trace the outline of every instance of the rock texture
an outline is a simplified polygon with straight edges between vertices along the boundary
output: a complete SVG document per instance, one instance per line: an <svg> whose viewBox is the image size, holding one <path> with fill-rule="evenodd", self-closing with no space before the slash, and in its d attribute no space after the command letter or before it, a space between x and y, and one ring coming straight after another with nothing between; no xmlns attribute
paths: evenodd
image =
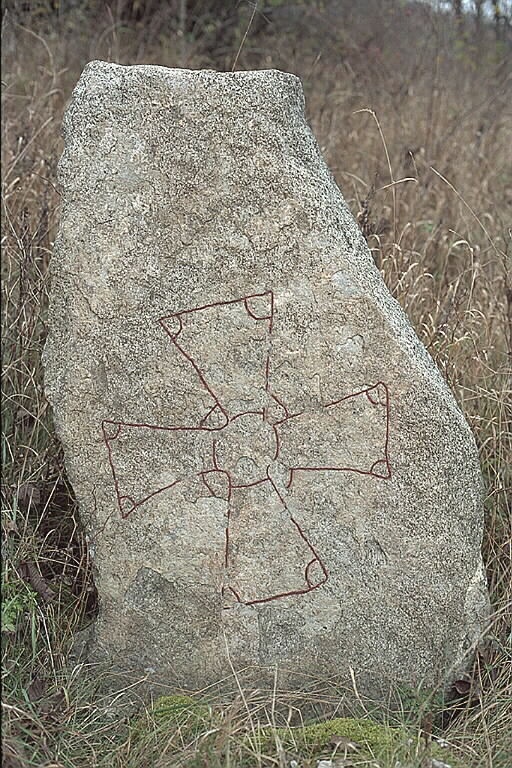
<svg viewBox="0 0 512 768"><path fill-rule="evenodd" d="M480 551L482 528L481 479L475 442L450 392L385 285L304 120L302 88L297 77L277 71L222 73L89 63L75 89L64 120L65 148L58 171L64 200L59 236L52 262L53 288L45 361L47 391L89 540L101 606L90 646L91 658L104 658L121 668L143 670L166 682L195 688L229 674L228 655L234 667L259 666L315 675L356 675L363 691L383 690L383 681L434 683L459 671L482 630L488 608Z"/></svg>

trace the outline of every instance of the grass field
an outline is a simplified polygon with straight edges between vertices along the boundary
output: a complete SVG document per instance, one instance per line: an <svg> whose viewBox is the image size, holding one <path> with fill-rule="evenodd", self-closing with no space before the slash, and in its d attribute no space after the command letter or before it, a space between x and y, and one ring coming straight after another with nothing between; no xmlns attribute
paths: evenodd
<svg viewBox="0 0 512 768"><path fill-rule="evenodd" d="M44 3L29 3L22 13L8 7L3 19L2 233L3 416L2 577L3 747L5 767L86 768L90 766L293 766L316 766L319 755L332 756L334 766L427 767L430 735L445 738L462 767L509 768L512 764L512 564L511 560L512 436L512 174L511 47L485 27L476 35L472 20L457 28L451 18L397 2L342 3L344 15L329 15L328 3L297 3L300 13L262 15L243 3L236 24L214 18L175 20L170 3L129 3L95 4L95 14L78 2L70 12L43 13ZM86 544L44 394L41 354L46 332L49 262L60 210L55 170L62 147L59 131L64 106L86 61L93 59L219 69L277 68L298 73L305 86L308 119L331 169L363 231L381 273L448 382L477 438L486 488L484 554L494 613L487 646L476 658L472 676L459 683L449 704L437 692L404 694L402 712L374 712L374 717L397 730L386 730L382 750L375 735L362 750L349 751L336 722L315 733L288 729L308 713L323 718L337 715L342 697L334 681L312 680L303 694L244 690L243 680L232 678L233 696L213 689L205 694L207 705L172 701L134 720L116 708L135 693L121 683L115 700L101 693L101 671L68 662L73 633L92 619L98 609Z"/></svg>

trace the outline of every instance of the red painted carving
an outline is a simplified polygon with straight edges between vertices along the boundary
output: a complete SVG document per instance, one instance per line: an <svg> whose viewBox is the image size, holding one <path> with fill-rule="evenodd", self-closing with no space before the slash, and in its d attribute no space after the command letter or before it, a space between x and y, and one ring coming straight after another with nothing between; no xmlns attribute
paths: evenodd
<svg viewBox="0 0 512 768"><path fill-rule="evenodd" d="M286 491L295 483L299 472L352 472L384 480L391 478L391 468L388 455L390 404L388 386L381 381L321 406L320 415L316 414L314 419L306 412L290 413L286 405L271 388L271 357L270 344L274 321L274 297L271 291L241 297L234 300L203 305L162 317L158 321L177 351L193 367L198 383L211 399L211 406L197 423L162 425L105 419L101 426L113 479L118 505L122 518L126 518L156 495L169 490L178 484L182 478L177 479L140 498L123 492L114 456L115 440L136 430L137 441L144 443L144 435L148 430L160 433L195 433L205 439L209 447L202 460L206 468L196 474L210 496L224 499L227 504L227 519L223 559L225 570L229 570L232 547L233 513L249 489L258 486L265 495L266 503L280 506L288 521L288 535L295 537L304 551L309 553L309 560L304 561L302 583L295 588L280 590L254 598L243 595L241 586L226 583L223 588L224 597L231 595L235 601L249 605L268 602L282 597L306 594L319 587L329 579L324 563L303 529L292 515L286 503ZM185 325L200 312L233 305L243 307L247 315L257 322L265 323L269 341L262 365L262 379L267 405L260 409L230 413L228 404L223 402L183 340ZM308 463L305 447L299 459L290 455L286 432L299 430L300 436L307 435L308 427L318 432L318 421L336 414L336 407L361 405L358 398L365 398L370 405L382 409L384 420L384 437L381 455L369 466L350 466L329 456L325 464L316 462ZM268 432L267 436L274 446L271 463L258 469L257 477L238 477L220 456L237 421L248 416ZM273 463L279 461L287 467L287 483L279 491ZM269 310L264 314L259 314L250 306L254 300L267 303ZM277 406L283 418L272 420L271 405ZM305 436L301 443L306 446L307 440Z"/></svg>

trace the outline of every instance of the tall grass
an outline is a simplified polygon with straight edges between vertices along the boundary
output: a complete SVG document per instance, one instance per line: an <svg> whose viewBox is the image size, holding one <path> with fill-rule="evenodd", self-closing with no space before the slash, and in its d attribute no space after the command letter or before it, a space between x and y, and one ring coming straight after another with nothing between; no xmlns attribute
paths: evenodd
<svg viewBox="0 0 512 768"><path fill-rule="evenodd" d="M303 696L253 692L235 700L214 699L217 715L189 742L176 730L135 745L125 724L100 691L97 677L68 662L73 633L94 617L96 603L85 541L43 390L41 354L46 332L49 262L58 219L59 197L55 175L61 144L59 129L64 106L84 64L93 57L128 63L229 69L278 67L298 74L304 82L309 120L329 164L366 237L378 267L452 389L477 438L486 488L484 553L494 612L489 646L476 659L473 676L460 684L459 696L449 708L437 704L435 727L461 750L468 767L509 766L512 746L507 739L512 723L511 535L512 187L512 142L510 56L505 44L496 44L490 31L475 39L470 28L456 33L448 17L413 7L408 15L398 3L340 3L343 14L312 4L295 17L282 11L266 19L247 5L230 34L208 19L180 28L168 8L156 4L151 14L126 14L126 5L97 6L95 18L82 6L54 15L6 12L3 23L2 234L3 412L3 609L4 759L7 766L181 765L289 765L279 744L247 750L247 736L256 726L275 722L276 705L296 718L307 703L323 714L336 710L341 695L321 680ZM217 735L213 751L206 734L213 728ZM130 698L132 691L120 687L119 701ZM419 729L424 713L421 706L415 709Z"/></svg>

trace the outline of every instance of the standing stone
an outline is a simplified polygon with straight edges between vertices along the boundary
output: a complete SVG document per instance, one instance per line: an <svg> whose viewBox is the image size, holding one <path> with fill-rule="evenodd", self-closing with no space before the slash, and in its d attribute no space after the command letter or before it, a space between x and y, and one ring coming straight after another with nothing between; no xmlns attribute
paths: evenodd
<svg viewBox="0 0 512 768"><path fill-rule="evenodd" d="M482 529L481 475L474 440L444 381L385 285L304 120L302 87L295 76L277 71L222 73L91 62L80 77L64 120L65 147L59 170L64 203L52 267L53 285L46 353L46 388L89 540L100 604L89 653L120 668L154 673L154 679L188 687L202 686L229 674L228 655L235 669L256 665L318 676L355 674L362 691L380 691L388 681L432 684L462 668L484 625L488 602L480 552Z"/></svg>

